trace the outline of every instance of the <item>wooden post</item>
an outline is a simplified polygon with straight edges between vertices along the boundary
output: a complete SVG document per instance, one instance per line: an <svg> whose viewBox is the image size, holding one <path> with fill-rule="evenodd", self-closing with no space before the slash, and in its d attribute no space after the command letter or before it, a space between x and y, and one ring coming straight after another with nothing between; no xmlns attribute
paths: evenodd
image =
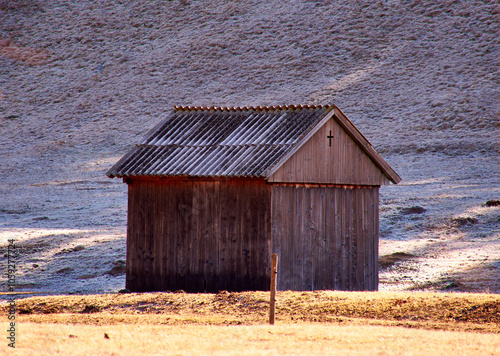
<svg viewBox="0 0 500 356"><path fill-rule="evenodd" d="M276 253L273 253L272 258L271 280L270 293L270 306L269 323L270 325L274 325L275 317L275 309L276 293L277 271L278 257Z"/></svg>

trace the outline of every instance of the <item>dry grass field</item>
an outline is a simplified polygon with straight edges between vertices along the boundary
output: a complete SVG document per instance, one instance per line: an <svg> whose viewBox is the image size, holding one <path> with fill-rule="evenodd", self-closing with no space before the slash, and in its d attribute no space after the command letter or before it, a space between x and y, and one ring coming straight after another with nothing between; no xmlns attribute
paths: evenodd
<svg viewBox="0 0 500 356"><path fill-rule="evenodd" d="M250 0L235 2L218 0L142 1L0 0L0 256L5 256L9 239L15 239L18 249L16 291L71 295L18 299L18 355L236 354L491 355L500 355L500 207L487 204L500 199L499 169L500 55L500 7L497 0L437 1ZM182 293L112 294L125 286L127 187L118 180L109 180L104 173L175 105L242 106L289 104L337 104L404 180L380 189L380 293L344 293L338 292L278 293L276 326L266 325L269 293L186 294ZM433 293L429 291L489 292L498 294ZM3 331L0 355L10 353ZM0 303L1 324L6 326L6 305ZM0 259L0 271L5 274L5 258Z"/></svg>
<svg viewBox="0 0 500 356"><path fill-rule="evenodd" d="M267 325L269 293L260 292L229 293L224 291L217 294L159 293L35 297L17 300L19 327L18 336L18 351L22 354L142 354L236 354L240 355L283 354L378 354L385 355L408 354L462 354L492 355L500 353L500 296L492 294L440 293L392 293L319 291L315 292L278 292L277 299L276 326ZM0 350L7 351L7 344L0 346ZM2 314L7 315L4 305Z"/></svg>
<svg viewBox="0 0 500 356"><path fill-rule="evenodd" d="M177 355L347 355L497 355L500 351L500 343L498 335L467 332L459 332L397 328L399 327L310 323L289 323L272 326L266 325L216 326L194 324L173 326L169 325L135 325L127 324L100 326L94 326L78 324L40 324L28 323L22 325L20 346L17 350L19 355L155 355L160 354ZM4 345L0 345L0 353L8 348Z"/></svg>

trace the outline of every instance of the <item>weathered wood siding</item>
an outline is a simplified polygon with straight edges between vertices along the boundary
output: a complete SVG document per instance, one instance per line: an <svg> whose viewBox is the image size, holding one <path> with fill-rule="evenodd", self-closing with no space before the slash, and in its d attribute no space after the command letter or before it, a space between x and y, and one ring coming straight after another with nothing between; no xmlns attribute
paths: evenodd
<svg viewBox="0 0 500 356"><path fill-rule="evenodd" d="M277 253L279 258L278 290L378 290L378 187L351 187L299 184L274 184L272 190L272 253Z"/></svg>
<svg viewBox="0 0 500 356"><path fill-rule="evenodd" d="M128 224L127 231L127 267L126 287L132 291L184 290L188 292L216 292L220 290L238 291L247 290L268 290L269 286L271 231L270 203L271 187L262 180L209 181L183 180L133 180L129 185Z"/></svg>
<svg viewBox="0 0 500 356"><path fill-rule="evenodd" d="M338 184L367 185L380 185L389 184L389 180L371 159L334 119L330 119L267 180L271 182L308 183ZM334 136L330 140L329 136Z"/></svg>

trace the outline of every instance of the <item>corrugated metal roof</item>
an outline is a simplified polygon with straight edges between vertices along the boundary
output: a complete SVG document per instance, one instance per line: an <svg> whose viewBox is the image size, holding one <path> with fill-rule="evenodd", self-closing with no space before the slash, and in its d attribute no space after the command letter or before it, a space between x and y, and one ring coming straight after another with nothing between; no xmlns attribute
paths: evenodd
<svg viewBox="0 0 500 356"><path fill-rule="evenodd" d="M106 173L110 177L147 176L232 177L265 177L267 172L311 131L334 106L313 105L257 107L206 107L176 106L167 118L148 133L145 139L130 151Z"/></svg>

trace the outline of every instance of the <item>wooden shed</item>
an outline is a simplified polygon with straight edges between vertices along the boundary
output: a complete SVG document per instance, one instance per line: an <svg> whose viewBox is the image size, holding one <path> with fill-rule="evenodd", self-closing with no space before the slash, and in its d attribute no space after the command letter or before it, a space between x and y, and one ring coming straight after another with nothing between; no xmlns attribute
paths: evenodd
<svg viewBox="0 0 500 356"><path fill-rule="evenodd" d="M203 292L261 290L269 290L271 255L277 252L279 259L278 290L378 290L379 186L391 183L398 183L401 179L373 148L368 141L335 105L288 106L227 108L213 107L177 107L139 143L107 172L108 177L121 177L128 186L128 206L126 287L132 291L148 291L183 290L189 292Z"/></svg>

